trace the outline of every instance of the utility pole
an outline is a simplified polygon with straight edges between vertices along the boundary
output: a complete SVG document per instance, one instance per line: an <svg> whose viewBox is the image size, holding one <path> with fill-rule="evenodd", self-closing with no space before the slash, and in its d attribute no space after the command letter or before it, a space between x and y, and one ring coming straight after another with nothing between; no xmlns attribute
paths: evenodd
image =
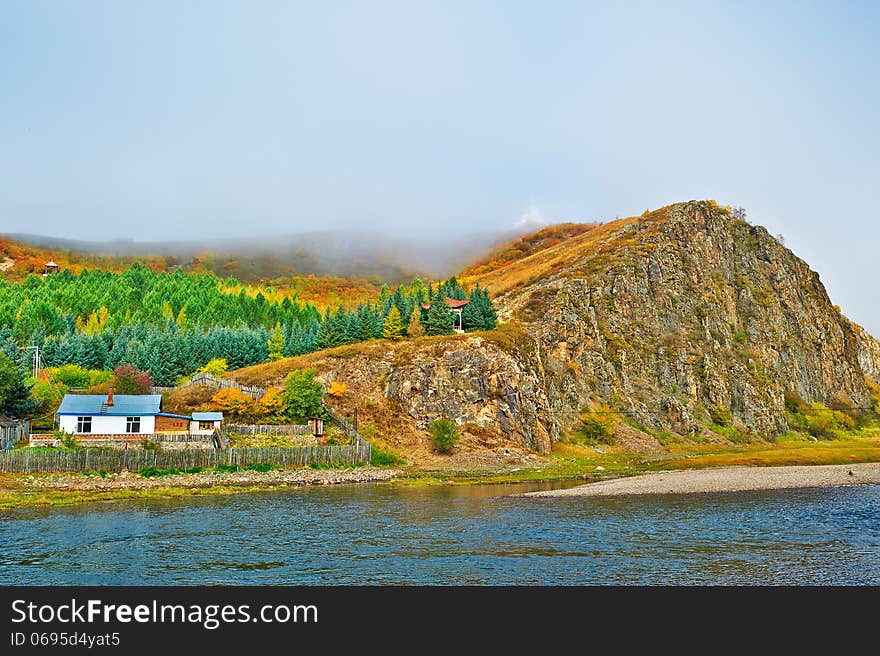
<svg viewBox="0 0 880 656"><path fill-rule="evenodd" d="M35 380L38 376L41 366L41 362L40 347L37 345L32 345L26 347L25 351L34 350L33 359L33 376Z"/></svg>

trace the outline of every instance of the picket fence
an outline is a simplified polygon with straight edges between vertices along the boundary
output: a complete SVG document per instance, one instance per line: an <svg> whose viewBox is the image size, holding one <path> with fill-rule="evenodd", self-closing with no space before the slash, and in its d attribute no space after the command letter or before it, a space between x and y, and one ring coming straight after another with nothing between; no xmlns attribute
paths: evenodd
<svg viewBox="0 0 880 656"><path fill-rule="evenodd" d="M292 435L304 435L313 433L311 429L307 424L268 425L264 424L225 424L223 430L228 433L232 433L242 435L271 435L275 436Z"/></svg>
<svg viewBox="0 0 880 656"><path fill-rule="evenodd" d="M371 446L363 440L356 440L354 444L341 446L271 447L250 448L153 450L137 449L122 450L116 449L62 449L40 450L25 448L0 453L0 473L15 473L97 471L104 470L108 472L137 471L146 467L187 469L194 467L211 468L220 465L234 465L243 466L266 463L284 466L303 466L312 464L331 465L346 465L371 462Z"/></svg>
<svg viewBox="0 0 880 656"><path fill-rule="evenodd" d="M246 386L232 380L220 378L211 374L205 373L198 373L193 376L190 381L175 388L163 387L155 387L152 389L153 393L161 393L165 391L169 391L197 385L205 386L215 391L231 388L237 389L254 399L259 400L265 393L265 389L255 386Z"/></svg>

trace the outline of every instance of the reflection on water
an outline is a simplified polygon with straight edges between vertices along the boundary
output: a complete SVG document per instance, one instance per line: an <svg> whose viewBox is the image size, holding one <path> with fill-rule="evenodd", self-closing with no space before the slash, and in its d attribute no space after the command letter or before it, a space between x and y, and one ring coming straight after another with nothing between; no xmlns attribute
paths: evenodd
<svg viewBox="0 0 880 656"><path fill-rule="evenodd" d="M11 584L558 584L880 584L880 486L707 495L616 498L517 498L506 494L548 488L546 484L409 488L384 485L334 486L224 496L114 503L63 509L13 511L0 518L0 583Z"/></svg>

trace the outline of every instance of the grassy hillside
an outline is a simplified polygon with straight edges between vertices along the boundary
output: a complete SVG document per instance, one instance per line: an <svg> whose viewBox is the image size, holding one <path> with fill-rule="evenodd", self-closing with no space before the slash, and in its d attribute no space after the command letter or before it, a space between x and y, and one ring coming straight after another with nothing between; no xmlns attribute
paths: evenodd
<svg viewBox="0 0 880 656"><path fill-rule="evenodd" d="M547 249L597 227L600 224L588 223L559 223L520 237L495 249L462 272L462 277L473 277L495 272L517 261L543 250Z"/></svg>

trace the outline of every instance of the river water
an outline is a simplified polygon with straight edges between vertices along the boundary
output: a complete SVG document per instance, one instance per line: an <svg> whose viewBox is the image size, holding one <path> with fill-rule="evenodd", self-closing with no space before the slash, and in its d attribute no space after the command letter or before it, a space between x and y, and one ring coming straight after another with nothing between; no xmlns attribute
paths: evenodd
<svg viewBox="0 0 880 656"><path fill-rule="evenodd" d="M409 488L378 484L319 487L184 499L115 502L50 510L21 509L0 515L0 583L7 584L550 584L880 584L880 486L724 494L610 498L518 498L503 495L540 488L536 485Z"/></svg>

